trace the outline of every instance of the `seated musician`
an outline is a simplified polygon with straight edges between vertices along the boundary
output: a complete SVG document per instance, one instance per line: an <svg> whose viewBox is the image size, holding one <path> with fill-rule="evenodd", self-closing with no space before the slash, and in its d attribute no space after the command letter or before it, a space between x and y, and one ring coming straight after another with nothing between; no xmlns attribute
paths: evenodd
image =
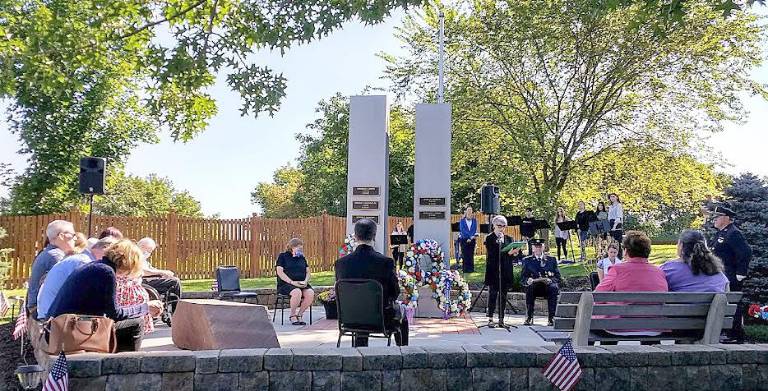
<svg viewBox="0 0 768 391"><path fill-rule="evenodd" d="M532 239L530 242L533 250L533 254L523 259L523 266L521 274L521 280L526 294L527 316L524 325L533 325L534 304L537 297L546 297L548 300L548 325L553 325L553 319L557 304L559 292L559 282L562 281L556 258L544 254L544 239Z"/></svg>

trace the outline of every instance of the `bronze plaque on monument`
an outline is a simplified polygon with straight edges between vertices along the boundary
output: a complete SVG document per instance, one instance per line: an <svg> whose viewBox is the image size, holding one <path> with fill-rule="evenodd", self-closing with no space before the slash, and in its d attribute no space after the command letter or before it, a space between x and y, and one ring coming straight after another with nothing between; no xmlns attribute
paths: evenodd
<svg viewBox="0 0 768 391"><path fill-rule="evenodd" d="M362 210L378 210L379 208L379 202L377 201L353 201L353 209Z"/></svg>
<svg viewBox="0 0 768 391"><path fill-rule="evenodd" d="M424 220L445 220L446 218L446 213L443 211L420 211L419 214L419 219Z"/></svg>
<svg viewBox="0 0 768 391"><path fill-rule="evenodd" d="M419 198L419 205L422 206L445 206L446 204L446 198L437 198L431 197L433 198Z"/></svg>
<svg viewBox="0 0 768 391"><path fill-rule="evenodd" d="M380 188L378 187L353 187L353 195L373 196L377 196L380 195Z"/></svg>
<svg viewBox="0 0 768 391"><path fill-rule="evenodd" d="M374 216L364 215L353 215L352 218L352 223L356 223L358 221L362 219L369 219L373 221L377 224L379 223L379 216L373 215Z"/></svg>

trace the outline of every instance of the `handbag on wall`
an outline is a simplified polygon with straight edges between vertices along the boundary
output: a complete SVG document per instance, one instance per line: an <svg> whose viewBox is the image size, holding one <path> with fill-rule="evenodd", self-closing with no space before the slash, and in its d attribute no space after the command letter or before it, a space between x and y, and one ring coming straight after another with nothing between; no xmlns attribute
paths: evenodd
<svg viewBox="0 0 768 391"><path fill-rule="evenodd" d="M70 314L62 314L50 320L47 325L46 330L48 334L48 354L57 354L62 351L66 354L87 352L114 353L117 347L117 342L113 320L102 316L97 316Z"/></svg>

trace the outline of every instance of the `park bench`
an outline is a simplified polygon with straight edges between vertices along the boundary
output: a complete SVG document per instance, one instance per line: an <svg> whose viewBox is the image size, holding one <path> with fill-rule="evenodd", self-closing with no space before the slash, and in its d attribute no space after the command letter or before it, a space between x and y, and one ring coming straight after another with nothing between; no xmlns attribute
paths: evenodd
<svg viewBox="0 0 768 391"><path fill-rule="evenodd" d="M650 343L673 340L677 343L718 343L722 330L731 328L736 307L742 296L742 292L714 293L661 292L564 292L560 294L553 327L535 327L534 329L544 340L559 342L571 338L575 346L583 346L592 345L596 342L635 341ZM647 336L605 335L604 330L644 330L642 329L667 330L659 336Z"/></svg>

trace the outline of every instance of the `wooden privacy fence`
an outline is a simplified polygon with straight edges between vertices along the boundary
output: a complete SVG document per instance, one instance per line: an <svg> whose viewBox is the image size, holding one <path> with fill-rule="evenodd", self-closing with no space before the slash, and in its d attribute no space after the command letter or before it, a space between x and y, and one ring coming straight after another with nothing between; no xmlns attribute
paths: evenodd
<svg viewBox="0 0 768 391"><path fill-rule="evenodd" d="M92 236L96 235L106 227L113 226L121 230L126 237L135 240L145 237L152 237L158 246L151 260L155 267L173 270L181 279L199 279L212 278L215 268L221 265L236 265L244 278L275 276L274 264L278 254L284 250L289 238L298 237L305 241L304 250L312 271L327 271L332 269L346 234L346 218L326 215L297 219L269 219L256 216L240 219L208 219L181 217L173 213L166 216L142 217L93 216ZM10 274L5 288L20 288L28 278L34 257L43 246L47 224L57 218L73 222L77 231L88 233L88 216L75 209L67 213L32 216L0 216L0 225L7 230L8 236L0 241L0 248L12 248ZM398 221L402 221L406 228L412 224L412 217L389 217L389 230L394 229ZM454 253L452 245L444 248L447 256L452 258ZM485 254L484 248L479 240L476 254ZM458 222L462 216L454 215L451 222ZM487 222L484 216L478 215L478 222ZM519 234L515 230L509 233L515 237Z"/></svg>

